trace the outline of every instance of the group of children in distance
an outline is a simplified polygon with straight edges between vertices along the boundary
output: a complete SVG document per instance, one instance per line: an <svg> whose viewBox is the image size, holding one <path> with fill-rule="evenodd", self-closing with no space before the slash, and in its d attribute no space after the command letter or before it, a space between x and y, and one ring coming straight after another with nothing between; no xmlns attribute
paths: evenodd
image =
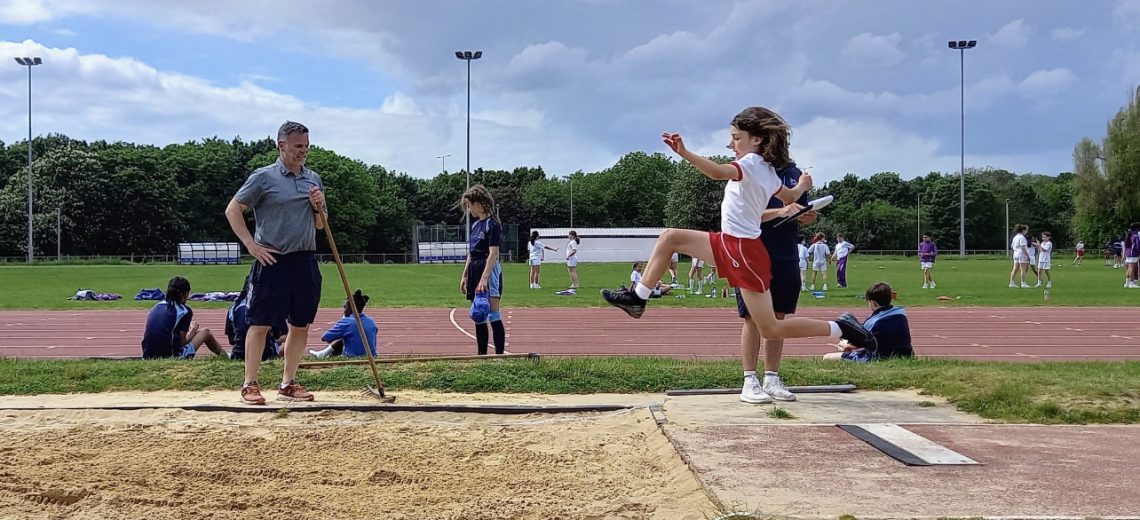
<svg viewBox="0 0 1140 520"><path fill-rule="evenodd" d="M1040 288L1044 279L1046 288L1052 288L1051 265L1053 250L1050 232L1044 232L1040 235L1040 239L1028 235L1028 226L1019 223L1014 229L1015 235L1010 246L1013 253L1013 265L1010 275L1009 288L1019 288L1018 281L1020 282L1020 288L1030 288L1025 279L1026 273L1032 270L1036 277L1036 283L1035 287Z"/></svg>
<svg viewBox="0 0 1140 520"><path fill-rule="evenodd" d="M850 254L856 249L854 245L847 241L842 233L836 235L836 243L834 251L828 246L826 233L818 232L812 238L811 246L805 246L803 238L798 246L801 278L801 291L815 291L817 282L821 276L823 281L821 290L828 291L827 276L828 267L831 262L835 262L836 268L836 285L840 288L847 288L847 261ZM807 282L807 270L809 263L809 257L812 273L810 287Z"/></svg>
<svg viewBox="0 0 1140 520"><path fill-rule="evenodd" d="M529 242L530 289L541 289L540 280L541 267L545 259L545 251L559 252L560 249L547 246L540 240L540 233L532 230ZM581 240L576 231L572 230L568 232L565 260L570 280L570 291L575 291L579 286L577 267L579 260L578 251Z"/></svg>
<svg viewBox="0 0 1140 520"><path fill-rule="evenodd" d="M1140 261L1140 223L1133 222L1120 240L1107 240L1104 246L1104 255L1105 267L1110 266L1116 269L1125 268L1124 288L1140 288L1140 281L1138 281L1138 261ZM1074 265L1081 265L1084 254L1084 243L1079 241L1077 248L1077 257L1074 261Z"/></svg>

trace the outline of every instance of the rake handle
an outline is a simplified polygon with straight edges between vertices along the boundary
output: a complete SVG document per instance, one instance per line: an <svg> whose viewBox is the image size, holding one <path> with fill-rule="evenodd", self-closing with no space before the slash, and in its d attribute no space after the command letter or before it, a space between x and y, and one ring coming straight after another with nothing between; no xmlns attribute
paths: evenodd
<svg viewBox="0 0 1140 520"><path fill-rule="evenodd" d="M326 216L321 207L316 212L324 230L327 241L329 245L345 291L347 301L354 318L358 332L365 347L365 351L376 385L377 390L381 397L385 397L384 387L379 377L377 366L371 352L372 346L369 342L358 310L355 304L349 282Z"/></svg>

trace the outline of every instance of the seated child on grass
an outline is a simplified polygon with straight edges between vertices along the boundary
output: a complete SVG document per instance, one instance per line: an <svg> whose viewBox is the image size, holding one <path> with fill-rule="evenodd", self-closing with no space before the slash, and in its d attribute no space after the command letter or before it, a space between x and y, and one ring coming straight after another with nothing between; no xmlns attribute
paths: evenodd
<svg viewBox="0 0 1140 520"><path fill-rule="evenodd" d="M823 359L861 362L898 357L910 357L914 355L907 314L904 309L892 304L893 291L890 285L885 283L876 283L866 291L865 298L873 314L862 324L874 336L874 341L869 344L845 346L844 351L826 354Z"/></svg>

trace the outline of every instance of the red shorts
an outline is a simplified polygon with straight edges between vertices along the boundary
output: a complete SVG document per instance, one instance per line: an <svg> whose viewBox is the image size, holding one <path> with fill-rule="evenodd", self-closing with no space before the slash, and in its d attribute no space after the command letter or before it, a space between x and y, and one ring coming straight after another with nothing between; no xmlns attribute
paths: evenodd
<svg viewBox="0 0 1140 520"><path fill-rule="evenodd" d="M1083 257L1085 255L1085 251L1083 250L1078 250L1077 252L1077 256L1079 257Z"/></svg>
<svg viewBox="0 0 1140 520"><path fill-rule="evenodd" d="M710 241L718 274L727 279L731 286L763 293L768 291L771 283L771 261L764 245L759 237L754 239L740 238L718 232L710 232Z"/></svg>

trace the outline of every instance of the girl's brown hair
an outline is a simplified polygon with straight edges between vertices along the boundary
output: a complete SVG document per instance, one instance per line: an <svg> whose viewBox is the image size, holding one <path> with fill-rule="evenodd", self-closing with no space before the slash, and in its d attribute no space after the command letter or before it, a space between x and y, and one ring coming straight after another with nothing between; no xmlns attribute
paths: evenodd
<svg viewBox="0 0 1140 520"><path fill-rule="evenodd" d="M455 206L466 212L474 202L481 205L489 218L494 218L494 199L489 190L481 184L476 184L465 191L461 198Z"/></svg>
<svg viewBox="0 0 1140 520"><path fill-rule="evenodd" d="M776 169L782 168L792 163L789 150L791 131L790 127L783 118L774 112L764 107L750 107L745 109L733 118L731 125L753 136L762 138L757 153Z"/></svg>

